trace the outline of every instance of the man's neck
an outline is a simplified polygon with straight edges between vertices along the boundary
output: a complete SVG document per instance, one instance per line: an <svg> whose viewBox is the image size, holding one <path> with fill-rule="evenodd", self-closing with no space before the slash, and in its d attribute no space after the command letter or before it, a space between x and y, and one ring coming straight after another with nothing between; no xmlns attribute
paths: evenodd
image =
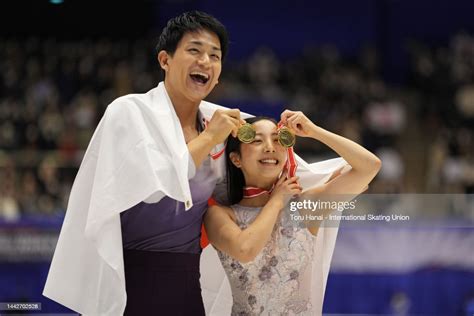
<svg viewBox="0 0 474 316"><path fill-rule="evenodd" d="M177 115L181 125L183 129L186 128L195 128L196 126L197 115L199 108L200 102L194 102L187 99L181 94L177 93L174 89L170 88L165 81L165 88Z"/></svg>

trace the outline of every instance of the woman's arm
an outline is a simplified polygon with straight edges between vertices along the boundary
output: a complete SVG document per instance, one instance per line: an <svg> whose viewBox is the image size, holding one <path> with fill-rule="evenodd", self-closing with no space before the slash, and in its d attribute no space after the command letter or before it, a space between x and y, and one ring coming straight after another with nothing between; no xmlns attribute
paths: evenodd
<svg viewBox="0 0 474 316"><path fill-rule="evenodd" d="M323 195L326 196L332 195L335 199L339 195L338 201L350 200L367 189L368 185L376 175L381 167L381 162L379 158L358 144L348 139L323 129L317 126L312 122L301 112L286 111L282 113L282 121L289 127L294 130L297 136L310 137L325 144L346 160L351 167L347 172L343 171L337 176L322 186L306 191L301 197L312 198ZM310 231L317 234L318 223L312 221Z"/></svg>
<svg viewBox="0 0 474 316"><path fill-rule="evenodd" d="M348 162L352 169L346 172L342 171L340 175L336 177L324 185L324 189L319 193L328 194L360 194L367 186L377 174L381 167L381 162L379 158L358 144L348 139L323 129L313 124L313 126L310 130L311 137L322 142L332 149Z"/></svg>
<svg viewBox="0 0 474 316"><path fill-rule="evenodd" d="M281 209L285 206L291 196L300 193L301 189L297 183L297 177L287 179L281 177L276 186L269 200L252 223L246 229L242 229L236 224L231 208L216 205L209 208L204 218L204 223L209 240L215 247L231 256L241 262L245 263L253 260L268 242Z"/></svg>
<svg viewBox="0 0 474 316"><path fill-rule="evenodd" d="M301 112L295 112L287 110L281 114L283 122L289 127L294 130L297 136L313 138L325 144L346 160L352 168L347 172L342 172L340 176L336 177L325 185L323 190L316 190L317 193L331 194L360 194L379 171L381 166L381 161L372 153L356 143L348 139L323 129L312 122Z"/></svg>

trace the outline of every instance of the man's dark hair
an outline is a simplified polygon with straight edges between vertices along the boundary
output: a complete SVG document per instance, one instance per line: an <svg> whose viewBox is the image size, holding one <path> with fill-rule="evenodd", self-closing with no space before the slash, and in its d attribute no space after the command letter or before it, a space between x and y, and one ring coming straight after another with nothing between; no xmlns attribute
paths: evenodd
<svg viewBox="0 0 474 316"><path fill-rule="evenodd" d="M186 12L176 17L169 20L166 26L163 30L158 40L156 47L156 53L158 53L162 50L165 50L168 54L173 55L175 52L179 42L186 33L191 32L197 32L204 29L214 33L217 35L220 41L222 56L221 60L223 61L226 55L228 46L228 35L226 29L222 23L212 16L206 13L199 11L189 11L191 12Z"/></svg>
<svg viewBox="0 0 474 316"><path fill-rule="evenodd" d="M225 150L227 169L227 189L229 201L231 205L235 204L239 202L243 199L243 189L245 185L245 179L241 169L235 166L230 159L230 153L237 152L240 156L240 150L241 142L236 138L231 135L227 138L226 152ZM267 117L263 116L259 116L246 119L245 121L251 124L255 123L261 120L268 120L272 122L277 126L277 122L272 118Z"/></svg>

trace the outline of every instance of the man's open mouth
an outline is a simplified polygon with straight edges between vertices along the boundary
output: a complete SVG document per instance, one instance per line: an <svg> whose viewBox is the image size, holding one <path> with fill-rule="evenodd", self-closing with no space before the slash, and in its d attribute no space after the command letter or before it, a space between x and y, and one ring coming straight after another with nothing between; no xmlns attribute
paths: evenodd
<svg viewBox="0 0 474 316"><path fill-rule="evenodd" d="M192 72L190 75L191 79L195 82L201 84L206 84L208 81L210 76L208 74L200 72Z"/></svg>

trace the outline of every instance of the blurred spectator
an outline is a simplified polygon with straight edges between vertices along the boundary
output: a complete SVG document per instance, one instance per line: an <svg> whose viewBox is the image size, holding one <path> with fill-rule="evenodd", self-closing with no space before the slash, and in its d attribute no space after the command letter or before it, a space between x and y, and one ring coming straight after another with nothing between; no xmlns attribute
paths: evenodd
<svg viewBox="0 0 474 316"><path fill-rule="evenodd" d="M19 219L20 215L20 210L19 206L17 202L17 194L16 190L15 185L17 181L17 175L15 166L12 160L5 156L0 153L0 216L0 220L13 221Z"/></svg>

